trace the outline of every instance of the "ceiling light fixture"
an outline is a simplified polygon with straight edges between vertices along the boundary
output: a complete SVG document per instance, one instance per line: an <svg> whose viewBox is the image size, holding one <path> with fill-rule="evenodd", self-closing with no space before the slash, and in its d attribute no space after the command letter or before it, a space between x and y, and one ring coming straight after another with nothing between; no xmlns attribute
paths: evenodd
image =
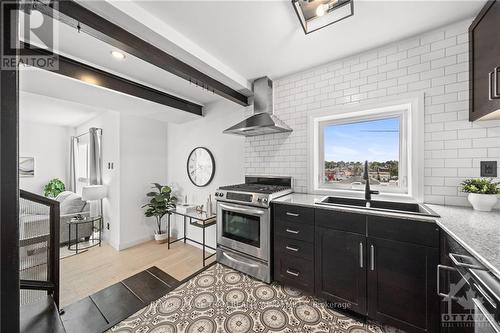
<svg viewBox="0 0 500 333"><path fill-rule="evenodd" d="M319 17L323 16L325 14L328 9L328 5L322 4L321 4L317 7L316 11L316 15Z"/></svg>
<svg viewBox="0 0 500 333"><path fill-rule="evenodd" d="M111 50L111 55L115 58L121 60L125 59L125 54L121 52L114 50L112 52Z"/></svg>
<svg viewBox="0 0 500 333"><path fill-rule="evenodd" d="M291 0L294 8L304 31L307 34L317 30L354 15L353 0Z"/></svg>

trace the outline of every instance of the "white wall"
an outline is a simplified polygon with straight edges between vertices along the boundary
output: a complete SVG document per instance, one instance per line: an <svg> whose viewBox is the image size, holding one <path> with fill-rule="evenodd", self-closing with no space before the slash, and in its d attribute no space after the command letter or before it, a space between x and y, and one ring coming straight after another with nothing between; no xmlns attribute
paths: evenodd
<svg viewBox="0 0 500 333"><path fill-rule="evenodd" d="M244 108L228 101L223 100L205 108L205 117L200 119L183 124L169 124L168 131L168 184L173 185L179 195L180 200L184 201L184 195L188 195L188 202L200 205L206 203L207 198L210 193L215 207L214 192L219 186L240 183L244 181L244 137L222 134L223 130L242 120L244 116ZM186 164L189 153L198 146L206 147L211 151L215 159L216 169L214 180L206 187L200 188L192 184L187 175ZM188 228L188 237L202 241L201 229L193 227ZM216 243L215 236L215 228L206 229L207 244L214 247ZM182 220L178 217L174 228L180 237L182 233Z"/></svg>
<svg viewBox="0 0 500 333"><path fill-rule="evenodd" d="M480 177L479 161L484 160L496 160L500 167L500 120L471 122L468 119L468 28L472 20L466 20L440 29L294 74L275 81L275 113L294 130L291 134L275 134L245 139L245 172L251 174L283 174L295 177L296 192L306 192L309 176L307 169L307 140L308 136L307 115L315 110L368 101L373 103L381 99L410 93L425 92L425 153L424 200L430 203L454 205L468 205L465 195L459 191L459 183L466 177Z"/></svg>
<svg viewBox="0 0 500 333"><path fill-rule="evenodd" d="M78 127L76 132L79 134L87 132L90 127L103 128L103 182L107 187L108 191L107 198L103 200L105 224L110 223L110 230L105 230L104 237L115 249L120 250L130 247L153 238L153 220L148 218L144 217L144 211L141 207L146 201L145 194L149 191L151 182L156 182L164 184L167 182L167 123L141 117L126 115L112 111L108 111ZM107 164L113 163L114 167L110 169Z"/></svg>
<svg viewBox="0 0 500 333"><path fill-rule="evenodd" d="M167 184L167 124L162 122L142 117L122 115L120 117L120 159L121 163L120 172L120 241L119 250L123 249L153 238L154 219L144 217L144 209L140 207L147 202L146 193L150 191L152 182Z"/></svg>
<svg viewBox="0 0 500 333"><path fill-rule="evenodd" d="M104 223L104 232L103 236L114 248L118 249L120 242L120 116L118 112L111 111L107 111L85 123L78 126L75 130L76 135L88 133L89 128L94 127L102 129L103 184L107 186L107 196L103 201ZM114 169L108 169L108 163L114 163ZM109 223L110 229L105 228L107 223Z"/></svg>
<svg viewBox="0 0 500 333"><path fill-rule="evenodd" d="M73 133L73 129L69 127L52 125L25 121L21 121L19 127L19 157L34 157L35 169L35 173L34 177L20 177L20 188L32 192L39 194L43 194L43 188L52 178L60 178L68 187L69 171L69 157L70 137Z"/></svg>

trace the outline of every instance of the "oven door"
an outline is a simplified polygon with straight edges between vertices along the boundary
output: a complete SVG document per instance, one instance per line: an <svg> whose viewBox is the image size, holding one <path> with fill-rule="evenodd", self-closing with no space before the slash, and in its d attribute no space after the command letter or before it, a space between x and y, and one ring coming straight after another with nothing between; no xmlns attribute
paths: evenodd
<svg viewBox="0 0 500 333"><path fill-rule="evenodd" d="M217 243L228 248L260 259L265 261L269 261L270 221L269 209L222 202L217 202Z"/></svg>

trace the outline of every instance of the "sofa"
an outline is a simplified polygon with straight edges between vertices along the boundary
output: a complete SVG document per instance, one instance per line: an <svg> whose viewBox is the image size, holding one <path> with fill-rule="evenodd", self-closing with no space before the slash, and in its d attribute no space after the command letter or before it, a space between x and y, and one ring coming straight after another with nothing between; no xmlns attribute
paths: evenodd
<svg viewBox="0 0 500 333"><path fill-rule="evenodd" d="M49 233L49 207L21 198L20 203L19 229L20 235L20 278L31 280L46 280L46 266L48 258L48 250L47 237ZM82 200L80 195L70 191L66 191L59 194L55 199L60 202L60 244L63 245L67 244L69 239L68 222L77 215L86 216L90 216L90 209L89 204ZM93 226L89 223L78 226L79 238L90 238L93 232ZM75 241L74 227L72 227L72 241Z"/></svg>
<svg viewBox="0 0 500 333"><path fill-rule="evenodd" d="M48 207L25 200L20 200L20 240L27 239L47 234L49 229L49 211ZM68 222L77 215L86 216L90 216L90 207L88 203L82 200L80 195L70 191L64 191L54 199L60 203L60 244L67 244L69 239ZM78 227L79 238L88 238L92 235L93 227L91 223L83 224ZM74 227L72 227L72 242L75 238Z"/></svg>

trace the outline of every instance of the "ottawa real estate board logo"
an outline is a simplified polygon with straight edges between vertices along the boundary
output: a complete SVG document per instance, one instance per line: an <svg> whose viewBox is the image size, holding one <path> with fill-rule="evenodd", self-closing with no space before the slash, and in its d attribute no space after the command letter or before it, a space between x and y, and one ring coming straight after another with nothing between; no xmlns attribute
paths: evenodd
<svg viewBox="0 0 500 333"><path fill-rule="evenodd" d="M0 44L1 59L0 70L12 70L19 66L29 68L35 67L53 71L58 69L59 64L57 55L53 50L58 50L59 32L57 2L51 2L49 6L48 0L25 1L27 2L9 1L2 1L0 6L1 18L1 31L2 41Z"/></svg>
<svg viewBox="0 0 500 333"><path fill-rule="evenodd" d="M469 283L472 283L471 277L469 273L465 273L456 284L450 282L449 289L449 293L445 296L443 296L441 301L445 303L445 311L442 312L441 317L441 323L443 327L454 328L474 327L476 329L489 326L489 322L485 314L480 311L476 303L480 304L484 302L484 297L472 289Z"/></svg>

